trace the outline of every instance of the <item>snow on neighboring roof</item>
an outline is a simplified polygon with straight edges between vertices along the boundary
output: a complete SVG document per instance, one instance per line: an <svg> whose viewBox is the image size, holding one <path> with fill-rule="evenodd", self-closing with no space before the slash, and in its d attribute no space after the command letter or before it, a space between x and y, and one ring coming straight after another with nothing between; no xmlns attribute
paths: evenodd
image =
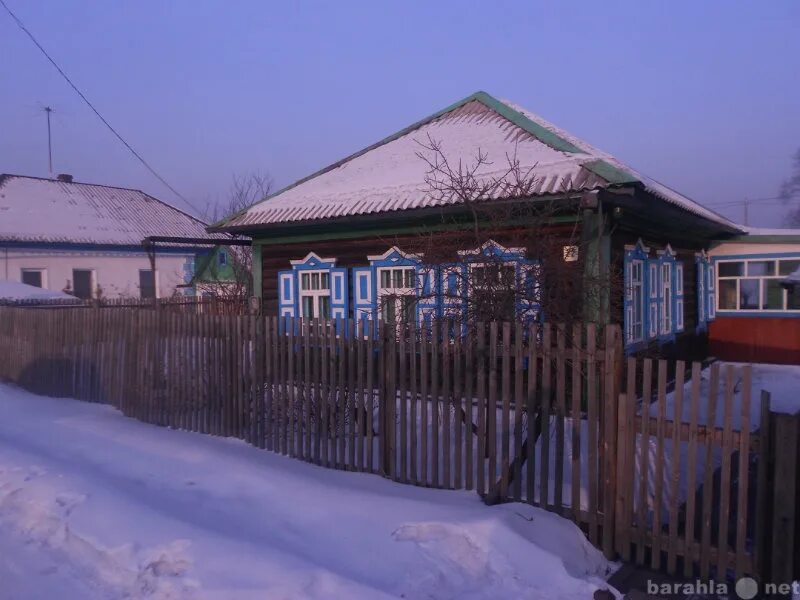
<svg viewBox="0 0 800 600"><path fill-rule="evenodd" d="M138 190L15 175L0 175L0 241L130 245L139 245L147 236L166 236L206 238L205 223L169 205Z"/></svg>
<svg viewBox="0 0 800 600"><path fill-rule="evenodd" d="M16 281L4 280L0 280L0 299L5 300L56 300L75 299L75 297L59 291L54 291L41 288Z"/></svg>
<svg viewBox="0 0 800 600"><path fill-rule="evenodd" d="M800 229L794 228L769 228L753 227L744 225L739 227L744 230L746 234L750 235L791 236L800 236Z"/></svg>
<svg viewBox="0 0 800 600"><path fill-rule="evenodd" d="M443 154L452 165L473 165L479 149L493 164L480 169L478 175L484 177L502 174L507 166L507 156L514 156L523 171L531 169L538 181L532 193L539 195L595 189L623 183L641 183L655 195L697 215L731 228L737 228L732 222L666 187L640 175L617 160L554 126L536 115L507 102L501 102L482 92L478 92L456 104L312 175L259 202L215 227L225 228L327 219L450 204L455 203L451 198L431 197L425 178L430 166L417 154L433 155L421 145L440 141Z"/></svg>

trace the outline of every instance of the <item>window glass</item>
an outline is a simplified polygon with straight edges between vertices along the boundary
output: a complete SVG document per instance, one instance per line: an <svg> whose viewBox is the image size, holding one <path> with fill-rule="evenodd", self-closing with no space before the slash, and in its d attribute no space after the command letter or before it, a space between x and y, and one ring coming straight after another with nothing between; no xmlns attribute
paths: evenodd
<svg viewBox="0 0 800 600"><path fill-rule="evenodd" d="M781 260L779 263L779 275L785 276L791 274L800 268L800 260L793 260Z"/></svg>
<svg viewBox="0 0 800 600"><path fill-rule="evenodd" d="M737 280L721 280L719 283L719 308L722 310L737 310Z"/></svg>
<svg viewBox="0 0 800 600"><path fill-rule="evenodd" d="M320 288L320 273L312 273L311 276L311 289L314 290L319 290Z"/></svg>
<svg viewBox="0 0 800 600"><path fill-rule="evenodd" d="M302 318L313 318L313 308L314 296L302 296Z"/></svg>
<svg viewBox="0 0 800 600"><path fill-rule="evenodd" d="M792 288L790 287L787 291L787 309L792 310L800 310L800 286L795 286Z"/></svg>
<svg viewBox="0 0 800 600"><path fill-rule="evenodd" d="M301 276L301 289L306 290L310 289L310 275L307 273L303 273Z"/></svg>
<svg viewBox="0 0 800 600"><path fill-rule="evenodd" d="M393 275L393 284L395 288L402 288L404 280L403 275L403 269L394 269L392 273Z"/></svg>
<svg viewBox="0 0 800 600"><path fill-rule="evenodd" d="M724 277L739 276L744 275L744 261L738 262L722 262L718 263L718 271L720 277Z"/></svg>
<svg viewBox="0 0 800 600"><path fill-rule="evenodd" d="M151 299L156 297L155 290L155 279L153 270L139 270L139 277L140 297L146 299ZM76 295L81 298L87 298L91 297L91 271L82 271L74 270L73 275L75 282L75 289ZM88 293L88 295L79 295L79 286L81 289L81 293ZM84 285L89 291L83 292Z"/></svg>
<svg viewBox="0 0 800 600"><path fill-rule="evenodd" d="M391 288L391 272L388 270L382 270L380 277L380 284L381 288L385 288L386 289Z"/></svg>
<svg viewBox="0 0 800 600"><path fill-rule="evenodd" d="M41 270L23 270L21 274L22 278L22 283L36 287L43 288L43 274Z"/></svg>
<svg viewBox="0 0 800 600"><path fill-rule="evenodd" d="M783 310L783 290L779 279L763 279L762 302L762 309Z"/></svg>
<svg viewBox="0 0 800 600"><path fill-rule="evenodd" d="M749 261L747 264L747 276L770 276L775 274L775 261Z"/></svg>
<svg viewBox="0 0 800 600"><path fill-rule="evenodd" d="M325 272L324 271L321 275L321 289L326 290L330 289L329 278L329 273Z"/></svg>
<svg viewBox="0 0 800 600"><path fill-rule="evenodd" d="M318 317L324 319L330 319L330 296L318 296L319 305L319 312Z"/></svg>
<svg viewBox="0 0 800 600"><path fill-rule="evenodd" d="M414 288L414 269L407 269L404 271L405 277L404 287L409 288Z"/></svg>
<svg viewBox="0 0 800 600"><path fill-rule="evenodd" d="M740 286L739 291L739 307L741 310L758 309L759 307L760 280L756 279L739 279Z"/></svg>
<svg viewBox="0 0 800 600"><path fill-rule="evenodd" d="M381 315L383 320L389 322L394 322L396 319L396 305L394 297L385 297L382 303L381 310Z"/></svg>

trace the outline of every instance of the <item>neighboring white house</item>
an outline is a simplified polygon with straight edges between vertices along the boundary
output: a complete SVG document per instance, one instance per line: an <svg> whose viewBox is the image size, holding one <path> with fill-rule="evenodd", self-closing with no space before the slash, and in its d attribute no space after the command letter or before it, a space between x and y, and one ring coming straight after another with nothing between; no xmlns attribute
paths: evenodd
<svg viewBox="0 0 800 600"><path fill-rule="evenodd" d="M63 291L80 298L101 297L168 297L193 278L197 255L209 253L212 248L187 244L157 245L155 272L142 243L145 238L153 236L212 239L205 231L205 223L141 191L100 185L74 182L70 175L60 175L56 180L14 175L0 175L0 279L20 282L50 290Z"/></svg>

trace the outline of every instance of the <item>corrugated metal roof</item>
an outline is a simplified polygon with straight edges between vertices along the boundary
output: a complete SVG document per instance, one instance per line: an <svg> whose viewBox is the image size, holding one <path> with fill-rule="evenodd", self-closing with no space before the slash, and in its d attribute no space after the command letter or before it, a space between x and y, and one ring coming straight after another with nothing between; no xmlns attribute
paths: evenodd
<svg viewBox="0 0 800 600"><path fill-rule="evenodd" d="M205 223L141 191L84 183L76 183L14 175L1 175L0 180L0 241L129 245L138 245L147 236L170 236L204 238L213 237L205 232Z"/></svg>
<svg viewBox="0 0 800 600"><path fill-rule="evenodd" d="M464 100L290 186L214 227L225 228L323 220L452 204L455 200L432 193L424 178L430 167L418 156L420 152L431 154L422 146L432 140L441 143L442 151L451 165L474 164L478 149L495 163L480 170L479 175L487 178L501 174L509 156L515 156L522 170L532 169L537 180L533 195L583 191L623 183L640 183L655 196L702 217L729 227L736 227L731 221L666 187L637 173L610 155L600 151L526 110L507 102L501 102L480 91ZM493 198L500 198L503 194L498 190Z"/></svg>

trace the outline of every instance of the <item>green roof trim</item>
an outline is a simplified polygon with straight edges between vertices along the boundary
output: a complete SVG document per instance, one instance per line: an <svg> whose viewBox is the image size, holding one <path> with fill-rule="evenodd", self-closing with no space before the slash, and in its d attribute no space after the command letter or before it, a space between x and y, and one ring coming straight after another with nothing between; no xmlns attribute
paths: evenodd
<svg viewBox="0 0 800 600"><path fill-rule="evenodd" d="M473 101L478 101L530 134L541 142L556 150L569 153L585 153L581 149L552 131L536 123L528 117L485 92L478 91L455 103L428 116L371 145L299 180L215 223L208 227L209 231L218 230L224 227L226 223L244 213L254 206L279 195L318 176L337 168L350 161L363 155L372 150L395 140L423 126L436 119Z"/></svg>
<svg viewBox="0 0 800 600"><path fill-rule="evenodd" d="M604 179L611 185L621 184L640 183L640 180L628 172L613 165L601 159L582 164L582 166L596 175Z"/></svg>

